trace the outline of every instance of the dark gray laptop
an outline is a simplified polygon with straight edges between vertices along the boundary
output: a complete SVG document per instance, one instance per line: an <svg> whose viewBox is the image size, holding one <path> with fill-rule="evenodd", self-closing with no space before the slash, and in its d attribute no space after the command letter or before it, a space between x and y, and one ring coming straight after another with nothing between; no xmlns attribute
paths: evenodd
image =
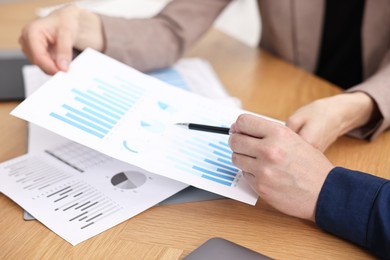
<svg viewBox="0 0 390 260"><path fill-rule="evenodd" d="M0 53L0 101L10 101L23 100L25 97L25 95L22 72L22 67L27 64L30 64L28 60L22 52L18 50L1 50Z"/></svg>
<svg viewBox="0 0 390 260"><path fill-rule="evenodd" d="M215 237L208 240L203 244L190 253L190 254L183 258L183 260L213 260L217 259L230 260L271 260L271 258L247 248L227 240L222 238Z"/></svg>

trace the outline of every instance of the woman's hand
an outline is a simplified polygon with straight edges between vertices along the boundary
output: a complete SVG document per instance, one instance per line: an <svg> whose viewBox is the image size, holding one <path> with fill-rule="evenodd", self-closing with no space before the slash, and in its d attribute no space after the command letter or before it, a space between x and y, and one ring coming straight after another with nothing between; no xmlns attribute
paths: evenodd
<svg viewBox="0 0 390 260"><path fill-rule="evenodd" d="M320 150L325 151L327 147L331 145L338 137L354 129L364 125L368 122L371 117L374 107L374 101L366 94L362 92L355 92L353 93L345 93L317 100L299 109L287 120L286 125L301 136L307 141Z"/></svg>
<svg viewBox="0 0 390 260"><path fill-rule="evenodd" d="M316 149L304 140L298 135L285 126L253 115L244 114L239 116L237 120L231 127L231 133L229 141L229 145L233 151L232 162L244 172L244 176L251 187L268 203L280 211L286 214L315 221L315 210L318 197L323 184L328 174L334 166L328 160L320 151Z"/></svg>
<svg viewBox="0 0 390 260"><path fill-rule="evenodd" d="M37 65L46 73L52 75L59 71L67 71L70 61L71 63L74 48L81 50L90 47L102 52L104 46L104 42L102 28L99 16L93 13L81 9L73 5L70 5L55 11L48 16L34 21L24 27L21 34L19 41L25 54L29 58L32 63Z"/></svg>

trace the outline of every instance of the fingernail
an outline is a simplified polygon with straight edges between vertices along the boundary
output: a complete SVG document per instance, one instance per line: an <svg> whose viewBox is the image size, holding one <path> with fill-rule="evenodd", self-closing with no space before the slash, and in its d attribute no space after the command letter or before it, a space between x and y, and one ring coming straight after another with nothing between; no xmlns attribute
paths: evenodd
<svg viewBox="0 0 390 260"><path fill-rule="evenodd" d="M69 66L69 62L67 60L63 59L62 58L59 62L59 64L58 64L60 69L63 71L67 71Z"/></svg>

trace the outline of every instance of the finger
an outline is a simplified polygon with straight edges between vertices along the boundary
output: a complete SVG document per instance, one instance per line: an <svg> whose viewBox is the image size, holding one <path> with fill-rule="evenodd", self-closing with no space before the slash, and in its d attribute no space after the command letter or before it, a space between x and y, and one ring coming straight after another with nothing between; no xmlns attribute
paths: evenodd
<svg viewBox="0 0 390 260"><path fill-rule="evenodd" d="M263 138L274 132L274 129L278 127L279 124L263 118L261 117L249 114L241 114L237 119L233 127L235 131L236 132L248 135L254 137L259 138Z"/></svg>
<svg viewBox="0 0 390 260"><path fill-rule="evenodd" d="M27 35L21 37L20 41L23 50L26 55L32 63L40 67L46 74L52 75L59 71L56 65L49 52L50 45L51 45L52 39L50 35L38 32L34 32L32 28L32 31Z"/></svg>
<svg viewBox="0 0 390 260"><path fill-rule="evenodd" d="M290 128L292 130L297 133L301 130L307 120L306 116L298 112L295 113L287 119L286 124L286 126Z"/></svg>
<svg viewBox="0 0 390 260"><path fill-rule="evenodd" d="M238 133L234 133L230 135L228 143L230 147L234 153L240 154L254 158L256 158L261 148L262 143L262 139L257 138L242 134Z"/></svg>
<svg viewBox="0 0 390 260"><path fill-rule="evenodd" d="M321 130L311 124L307 124L300 130L298 134L307 142L322 152L326 150L326 149L332 142L336 140L336 138L335 138L330 134L325 138L324 136L320 136L319 133L321 133Z"/></svg>
<svg viewBox="0 0 390 260"><path fill-rule="evenodd" d="M60 29L59 28L58 35L56 42L56 54L55 52L56 60L56 66L63 71L67 71L72 58L73 38L71 29L67 27L64 27Z"/></svg>
<svg viewBox="0 0 390 260"><path fill-rule="evenodd" d="M258 163L256 159L252 157L241 154L233 153L232 156L232 163L237 167L243 171L246 172L256 173Z"/></svg>
<svg viewBox="0 0 390 260"><path fill-rule="evenodd" d="M232 133L237 133L236 127L236 123L233 123L230 127L229 132Z"/></svg>
<svg viewBox="0 0 390 260"><path fill-rule="evenodd" d="M311 143L316 139L316 134L314 133L318 133L319 129L317 129L310 124L306 124L299 130L298 134L304 139L308 142Z"/></svg>

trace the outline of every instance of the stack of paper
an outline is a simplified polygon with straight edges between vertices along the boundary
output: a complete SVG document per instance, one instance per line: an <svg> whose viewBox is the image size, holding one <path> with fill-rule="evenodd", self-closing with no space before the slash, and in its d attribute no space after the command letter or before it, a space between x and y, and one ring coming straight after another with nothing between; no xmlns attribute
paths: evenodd
<svg viewBox="0 0 390 260"><path fill-rule="evenodd" d="M191 185L250 204L256 203L257 196L244 181L241 173L231 162L231 151L227 143L229 136L192 131L176 127L176 122L192 122L224 126L229 126L243 110L237 108L233 105L225 105L167 84L137 71L89 48L72 63L69 73L57 73L11 113L66 138L66 142L49 147L42 147L35 152L1 164L0 190L27 210L39 220L71 243L76 244L139 213L184 188Z"/></svg>

